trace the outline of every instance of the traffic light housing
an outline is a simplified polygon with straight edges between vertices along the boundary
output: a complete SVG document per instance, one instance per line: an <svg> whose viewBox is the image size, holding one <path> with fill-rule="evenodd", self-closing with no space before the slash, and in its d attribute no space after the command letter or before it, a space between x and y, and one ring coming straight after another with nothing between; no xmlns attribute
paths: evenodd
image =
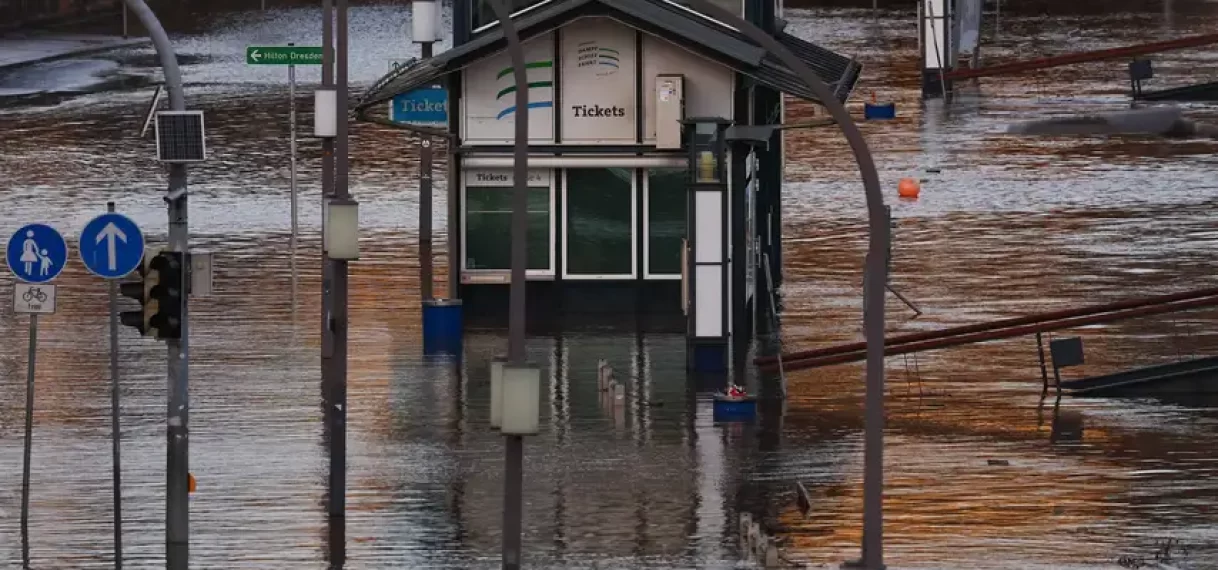
<svg viewBox="0 0 1218 570"><path fill-rule="evenodd" d="M140 301L141 309L136 311L124 311L119 314L121 324L135 328L144 336L152 335L161 340L181 338L181 319L184 288L184 276L183 253L174 251L162 251L152 255L145 255L137 271L140 280L120 284L121 295Z"/></svg>
<svg viewBox="0 0 1218 570"><path fill-rule="evenodd" d="M149 315L146 326L153 332L158 339L181 339L181 331L183 300L185 291L183 253L175 251L162 251L149 261L145 283L149 302L145 304L145 314Z"/></svg>
<svg viewBox="0 0 1218 570"><path fill-rule="evenodd" d="M122 296L134 299L140 303L140 310L130 311L123 311L119 313L120 322L125 326L133 327L143 336L147 336L150 329L149 325L150 317L157 311L157 304L149 294L151 287L155 285L156 275L149 276L149 262L154 258L146 253L136 271L140 278L136 281L127 282L119 284L119 291Z"/></svg>

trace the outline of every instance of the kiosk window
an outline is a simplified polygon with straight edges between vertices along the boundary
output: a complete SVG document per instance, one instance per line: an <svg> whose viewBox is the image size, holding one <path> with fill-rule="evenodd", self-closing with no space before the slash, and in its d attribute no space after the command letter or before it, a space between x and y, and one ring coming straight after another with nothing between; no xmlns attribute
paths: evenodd
<svg viewBox="0 0 1218 570"><path fill-rule="evenodd" d="M465 269L476 270L482 269L509 270L511 266L511 227L513 187L467 187L465 193L466 213L465 222L466 228ZM528 211L528 270L552 270L550 232L550 187L530 187Z"/></svg>
<svg viewBox="0 0 1218 570"><path fill-rule="evenodd" d="M652 169L648 171L647 206L647 221L648 273L652 275L680 275L681 245L686 229L687 187L688 171L684 169Z"/></svg>
<svg viewBox="0 0 1218 570"><path fill-rule="evenodd" d="M633 262L634 170L619 168L591 168L587 169L567 169L566 174L565 194L566 206L566 273L570 275L628 276L633 274Z"/></svg>

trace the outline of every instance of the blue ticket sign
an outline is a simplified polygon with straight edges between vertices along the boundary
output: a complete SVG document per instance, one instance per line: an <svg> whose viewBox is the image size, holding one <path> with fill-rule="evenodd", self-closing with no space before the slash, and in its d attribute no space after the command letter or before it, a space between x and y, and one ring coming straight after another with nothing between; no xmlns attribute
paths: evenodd
<svg viewBox="0 0 1218 570"><path fill-rule="evenodd" d="M421 88L395 97L391 100L390 119L396 122L422 126L445 126L448 122L448 99L446 89L437 86Z"/></svg>

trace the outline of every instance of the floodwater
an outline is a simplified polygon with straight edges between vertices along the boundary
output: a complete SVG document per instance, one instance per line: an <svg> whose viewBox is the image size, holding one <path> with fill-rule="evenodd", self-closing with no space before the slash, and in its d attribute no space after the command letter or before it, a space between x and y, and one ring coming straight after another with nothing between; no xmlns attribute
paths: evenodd
<svg viewBox="0 0 1218 570"><path fill-rule="evenodd" d="M896 216L893 285L925 311L918 319L892 298L888 328L895 333L1144 295L1215 286L1214 144L1140 139L1017 140L1000 134L1005 123L1046 114L1127 107L1125 62L1100 63L981 82L950 104L918 104L913 13L794 9L787 15L796 34L861 58L868 65L860 94L897 102L898 120L864 125ZM290 279L286 70L243 64L246 44L317 43L317 9L205 14L188 29L171 30L184 59L190 106L206 110L212 160L190 170L192 247L217 254L216 295L192 302L191 469L199 483L191 502L192 562L197 568L324 568L326 459L318 402L319 228L318 143L302 138L300 278ZM861 364L792 373L786 409L768 410L758 425L714 425L705 388L684 377L681 337L605 332L530 339L530 357L543 367L543 432L526 443L526 562L536 568L729 568L739 564L733 522L741 510L763 515L779 528L791 558L821 564L856 558L861 530ZM1195 401L1041 400L1035 340L1024 338L889 359L885 560L892 566L935 568L1116 568L1120 556L1151 559L1164 540L1179 540L1172 557L1186 569L1218 566L1217 409ZM361 202L365 255L353 265L349 435L348 568L473 568L497 565L503 443L488 427L487 360L506 346L500 333L471 333L461 368L420 355L413 147L402 134L360 125L353 130L351 188ZM129 49L90 58L78 66L101 73L96 88L78 77L47 100L8 101L0 111L0 234L32 220L49 221L74 238L109 199L144 227L154 245L165 240L164 179L150 139L137 139L156 64L149 49ZM99 568L112 566L106 289L74 261L59 279L59 312L40 321L30 546L37 568ZM787 132L785 343L810 346L859 339L861 267L866 227L861 185L840 134L817 129ZM125 567L152 568L163 564L165 348L124 328L121 339ZM1050 18L1004 15L999 35L988 20L986 57L993 61L1202 33L1218 24L1211 11L1179 17L1155 13ZM1218 351L1214 310L1073 330L1085 340L1087 365L1062 372L1072 377ZM26 323L1 305L0 309L0 517L0 567L17 567ZM352 79L363 87L388 69L388 58L409 56L403 6L363 6L352 9ZM1218 73L1216 51L1192 50L1155 56L1156 82L1163 87L1210 80ZM596 359L609 358L628 382L628 410L605 412L593 386ZM896 200L895 181L906 176L925 179L918 202ZM793 504L796 480L813 495L807 518ZM302 108L318 70L300 70ZM811 107L792 102L791 122L810 117ZM1197 106L1196 116L1218 121L1218 113Z"/></svg>

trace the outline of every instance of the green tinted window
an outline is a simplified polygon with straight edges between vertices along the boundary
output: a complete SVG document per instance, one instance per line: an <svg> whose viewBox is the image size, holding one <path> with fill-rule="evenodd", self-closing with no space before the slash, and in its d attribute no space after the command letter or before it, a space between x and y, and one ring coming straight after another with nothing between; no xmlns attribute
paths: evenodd
<svg viewBox="0 0 1218 570"><path fill-rule="evenodd" d="M567 230L566 236L567 258L567 273L574 275L625 275L633 273L632 221L634 214L632 198L634 169L607 168L603 169L568 169L566 180Z"/></svg>
<svg viewBox="0 0 1218 570"><path fill-rule="evenodd" d="M511 266L511 226L513 189L509 187L466 187L466 245L466 269L485 269L508 270ZM551 270L550 215L550 189L546 187L530 187L528 213L528 269L541 270Z"/></svg>
<svg viewBox="0 0 1218 570"><path fill-rule="evenodd" d="M680 274L681 244L686 232L687 182L688 175L685 169L653 169L648 172L648 262L648 270L650 274Z"/></svg>

